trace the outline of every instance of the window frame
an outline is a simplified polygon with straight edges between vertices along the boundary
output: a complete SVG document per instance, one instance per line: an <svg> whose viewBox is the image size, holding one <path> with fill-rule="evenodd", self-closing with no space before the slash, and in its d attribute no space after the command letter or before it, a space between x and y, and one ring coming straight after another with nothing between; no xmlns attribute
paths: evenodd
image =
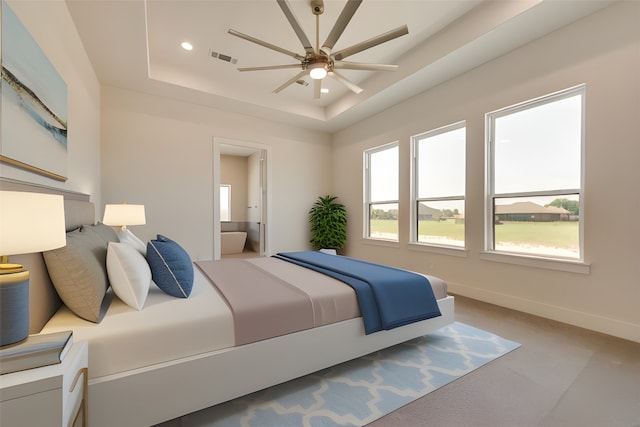
<svg viewBox="0 0 640 427"><path fill-rule="evenodd" d="M533 266L588 274L590 270L589 265L585 263L584 236L585 213L584 209L585 193L585 110L586 84L576 86L496 110L485 114L485 152L486 156L485 165L485 202L484 251L480 258L510 263L524 264ZM495 123L497 119L522 111L570 98L578 95L581 96L580 151L580 188L570 188L502 193L495 193ZM579 199L579 256L574 258L550 254L540 254L512 252L495 249L495 199L543 196L559 196L576 194ZM534 260L522 262L522 260Z"/></svg>
<svg viewBox="0 0 640 427"><path fill-rule="evenodd" d="M419 241L419 226L418 203L425 201L449 201L462 200L466 210L466 174L467 170L466 159L466 119L415 135L411 137L411 185L410 236L409 243L416 246L442 248L457 250L466 250L466 225L465 228L465 234L462 246L458 245L451 245ZM465 187L462 195L454 195L438 197L419 198L419 169L418 160L419 152L418 145L420 140L465 128L465 160L464 164L465 180Z"/></svg>
<svg viewBox="0 0 640 427"><path fill-rule="evenodd" d="M392 142L364 150L363 155L363 207L363 239L370 241L374 241L395 243L399 243L400 237L398 229L397 239L388 239L371 236L371 221L370 214L372 205L381 204L386 204L395 203L398 207L398 224L400 219L399 188L400 181L398 175L398 185L397 194L398 198L393 200L371 200L371 180L370 159L371 155L394 148L398 148L398 173L399 175L400 147L399 141Z"/></svg>
<svg viewBox="0 0 640 427"><path fill-rule="evenodd" d="M231 210L232 206L231 199L232 201L231 184L220 184L220 191L223 187L227 189L227 210L228 218L223 220L223 201L222 199L223 195L221 190L220 193L220 201L219 199L220 205L220 221L225 222L231 222L232 214Z"/></svg>

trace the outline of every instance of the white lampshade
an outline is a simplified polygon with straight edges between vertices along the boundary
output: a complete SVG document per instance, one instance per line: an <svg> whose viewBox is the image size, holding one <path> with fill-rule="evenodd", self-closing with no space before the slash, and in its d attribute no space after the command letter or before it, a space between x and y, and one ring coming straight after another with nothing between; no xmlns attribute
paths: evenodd
<svg viewBox="0 0 640 427"><path fill-rule="evenodd" d="M123 203L125 204L109 204L105 205L105 210L102 222L106 225L113 226L143 225L147 222L146 221L144 205L136 205Z"/></svg>
<svg viewBox="0 0 640 427"><path fill-rule="evenodd" d="M24 192L0 191L0 255L4 256L39 252L58 248L66 245L65 221L63 196L58 195Z"/></svg>

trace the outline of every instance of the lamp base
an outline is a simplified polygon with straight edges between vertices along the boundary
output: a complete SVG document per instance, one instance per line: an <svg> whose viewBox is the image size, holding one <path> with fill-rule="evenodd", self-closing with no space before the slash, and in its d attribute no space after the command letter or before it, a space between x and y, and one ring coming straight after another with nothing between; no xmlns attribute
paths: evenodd
<svg viewBox="0 0 640 427"><path fill-rule="evenodd" d="M29 334L29 271L23 271L15 273L0 274L0 346L12 344L23 340L27 338Z"/></svg>

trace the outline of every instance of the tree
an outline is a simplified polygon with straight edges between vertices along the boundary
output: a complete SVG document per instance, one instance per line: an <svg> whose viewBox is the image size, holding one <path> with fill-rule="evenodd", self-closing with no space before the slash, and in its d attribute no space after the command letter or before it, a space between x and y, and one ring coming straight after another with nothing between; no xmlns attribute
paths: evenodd
<svg viewBox="0 0 640 427"><path fill-rule="evenodd" d="M573 215L579 215L579 202L574 200L570 200L565 198L559 198L561 199L556 199L544 206L546 207L551 206L563 208L569 212Z"/></svg>

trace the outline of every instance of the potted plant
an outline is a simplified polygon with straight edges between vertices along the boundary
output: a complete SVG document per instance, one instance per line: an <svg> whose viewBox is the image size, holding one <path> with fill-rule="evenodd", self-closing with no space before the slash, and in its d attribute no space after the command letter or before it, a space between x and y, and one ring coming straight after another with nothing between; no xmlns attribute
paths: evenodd
<svg viewBox="0 0 640 427"><path fill-rule="evenodd" d="M336 202L337 197L326 195L318 198L309 212L312 236L310 241L315 249L344 249L346 241L346 233L347 215L345 205Z"/></svg>

